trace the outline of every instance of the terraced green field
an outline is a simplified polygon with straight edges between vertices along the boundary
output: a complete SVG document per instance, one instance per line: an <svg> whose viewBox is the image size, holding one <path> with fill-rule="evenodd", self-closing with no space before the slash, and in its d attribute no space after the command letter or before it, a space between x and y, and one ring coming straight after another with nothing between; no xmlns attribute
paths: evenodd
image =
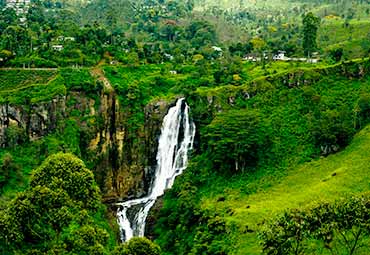
<svg viewBox="0 0 370 255"><path fill-rule="evenodd" d="M58 95L65 95L67 90L82 90L88 93L96 89L96 85L89 69L79 69L64 68L60 69L39 70L35 69L4 69L0 70L0 103L9 103L21 105L29 102L34 103L49 100Z"/></svg>
<svg viewBox="0 0 370 255"><path fill-rule="evenodd" d="M8 103L20 105L30 103L28 102L34 103L51 99L52 98L57 95L64 95L66 91L63 79L58 75L56 70L16 70L0 70L0 103Z"/></svg>
<svg viewBox="0 0 370 255"><path fill-rule="evenodd" d="M48 83L52 79L56 76L57 72L49 70L21 70L16 69L12 70L0 70L0 91L13 91L17 89L27 88L27 87L44 84Z"/></svg>

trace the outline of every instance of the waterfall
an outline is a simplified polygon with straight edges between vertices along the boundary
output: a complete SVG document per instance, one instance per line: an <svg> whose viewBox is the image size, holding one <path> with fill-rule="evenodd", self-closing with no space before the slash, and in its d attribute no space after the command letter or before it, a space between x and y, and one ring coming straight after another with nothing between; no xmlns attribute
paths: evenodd
<svg viewBox="0 0 370 255"><path fill-rule="evenodd" d="M175 106L170 108L167 114L164 118L161 129L161 134L159 139L158 150L156 158L157 162L154 179L149 190L149 193L146 197L127 201L122 203L118 203L119 208L117 213L118 219L118 223L120 228L122 241L127 241L134 236L144 236L146 218L150 210L158 197L163 195L166 189L172 188L175 178L183 172L187 166L188 158L188 152L193 148L193 144L195 133L195 125L191 120L189 116L189 107L185 102L184 98L180 98L177 102Z"/></svg>

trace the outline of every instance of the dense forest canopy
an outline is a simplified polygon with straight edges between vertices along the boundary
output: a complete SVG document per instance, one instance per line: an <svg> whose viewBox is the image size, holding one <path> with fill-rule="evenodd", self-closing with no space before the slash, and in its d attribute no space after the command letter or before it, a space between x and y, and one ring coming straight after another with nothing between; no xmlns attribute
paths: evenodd
<svg viewBox="0 0 370 255"><path fill-rule="evenodd" d="M321 19L322 28L318 38L319 50L327 56L331 54L331 48L326 45L326 31L333 22L343 26L352 34L357 25L357 21L369 13L369 7L366 1L326 1L323 8L320 1L291 2L275 1L241 1L236 9L224 9L222 5L231 5L226 1L222 1L210 3L206 1L100 1L33 1L25 13L16 13L12 8L2 8L0 27L1 34L0 49L2 58L1 65L12 66L28 66L49 67L78 65L91 66L100 61L106 51L120 60L126 60L133 56L133 52L138 54L139 61L154 63L173 60L171 56L190 60L197 54L212 58L211 47L215 45L222 48L231 48L230 54L244 56L249 53L263 50L273 52L283 50L292 55L299 56L303 54L302 39L302 16L310 10ZM365 54L369 49L368 38L369 34L364 33L361 52L351 53L357 57ZM350 34L344 44L340 41L336 42L338 46L345 49L352 39ZM263 41L262 47L253 43L257 39ZM256 48L244 47L248 42ZM197 10L202 5L204 10ZM267 2L275 7L270 8ZM23 16L25 22L20 22Z"/></svg>

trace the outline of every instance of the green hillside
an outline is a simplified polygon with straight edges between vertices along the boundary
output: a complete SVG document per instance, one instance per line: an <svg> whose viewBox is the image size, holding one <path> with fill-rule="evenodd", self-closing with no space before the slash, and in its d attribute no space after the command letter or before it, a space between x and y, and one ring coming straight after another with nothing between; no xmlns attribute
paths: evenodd
<svg viewBox="0 0 370 255"><path fill-rule="evenodd" d="M150 102L165 98L170 101L176 94L187 93L193 117L197 122L201 136L196 155L188 169L164 199L164 209L156 216L158 224L153 231L165 254L179 254L196 253L204 249L210 252L220 251L229 254L261 254L261 246L258 234L264 223L289 209L310 207L321 203L369 191L369 176L367 172L368 149L370 134L368 108L368 100L370 92L368 71L369 61L361 59L329 66L305 64L294 66L287 63L270 63L264 68L243 63L240 76L243 80L231 85L201 82L197 77L198 67L186 68L179 75L170 74L171 66L116 67L104 66L105 73L119 96L119 101L129 114L130 128L138 131L145 121L141 108ZM52 154L60 150L72 152L86 159L93 168L96 161L91 161L82 145L81 134L85 136L85 121L95 121L95 117L82 117L77 101L83 94L100 101L98 90L103 89L91 74L89 69L61 69L50 71L3 70L8 85L3 87L3 93L16 99L9 103L23 105L25 90L28 100L33 103L47 103L50 98L60 95L68 97L67 106L76 107L62 126L42 139L27 142L22 145L1 150L1 158L5 159L10 152L16 171L10 174L10 179L2 192L2 207L14 196L14 192L27 189L30 172L45 159L45 154ZM204 216L209 230L195 226L191 215L187 222L182 214ZM52 91L62 86L60 94L47 93L35 94L29 93L28 87ZM239 143L244 146L252 146L254 151L233 151L233 143ZM315 255L321 246L315 242L308 252ZM240 170L234 168L234 157L239 158ZM220 232L214 232L212 224L220 224ZM174 217L179 217L180 222L168 222ZM230 135L234 127L238 131L236 136ZM209 68L212 77L217 69ZM325 145L333 150L323 152ZM36 161L32 155L42 155ZM173 246L175 240L182 245ZM222 139L212 144L212 139ZM14 93L7 93L9 87ZM40 95L49 96L40 99Z"/></svg>
<svg viewBox="0 0 370 255"><path fill-rule="evenodd" d="M257 234L261 227L261 223L274 217L286 210L296 208L311 207L319 203L336 200L343 197L347 197L369 191L370 185L370 175L368 166L370 161L370 129L368 125L357 135L346 149L339 153L326 158L316 159L296 167L288 169L282 176L266 175L259 177L240 176L231 178L226 182L221 178L208 183L208 187L200 191L202 195L201 201L202 209L216 212L223 217L228 226L236 226L236 230L229 238L236 244L230 254L260 254L261 248ZM310 254L321 254L318 247L312 247ZM355 254L368 254L369 247L365 247L363 251ZM220 202L220 197L224 197L225 201ZM244 233L251 229L253 233ZM249 190L253 190L252 194L248 194Z"/></svg>
<svg viewBox="0 0 370 255"><path fill-rule="evenodd" d="M163 210L158 214L158 224L154 230L161 246L166 248L167 254L186 254L190 252L196 254L205 250L219 254L261 254L260 240L257 236L266 221L270 221L279 214L289 209L300 209L368 191L369 187L369 175L367 170L369 127L364 128L369 120L366 113L361 111L368 101L367 97L370 81L368 76L348 79L352 71L356 74L355 62L323 68L303 68L259 78L241 86L227 86L215 88L198 88L190 98L193 114L198 117L201 137L199 149L192 163L176 185L165 197ZM310 242L311 248L306 250L304 254L318 254L319 246ZM368 61L356 63L367 66ZM363 130L352 140L353 136L361 129ZM212 100L212 104L207 106L208 100Z"/></svg>
<svg viewBox="0 0 370 255"><path fill-rule="evenodd" d="M370 20L362 20L360 21L354 20L346 24L345 20L341 19L333 19L335 20L326 19L324 23L321 27L319 34L320 39L320 46L327 52L334 49L339 48L343 48L344 52L344 57L347 59L360 57L359 56L365 52L369 51L370 47L369 41L369 33L365 33L362 31L368 31L370 27Z"/></svg>
<svg viewBox="0 0 370 255"><path fill-rule="evenodd" d="M88 255L290 255L368 255L370 251L370 0L111 0L36 0L17 5L5 0L0 0L0 254L13 255L69 254Z"/></svg>

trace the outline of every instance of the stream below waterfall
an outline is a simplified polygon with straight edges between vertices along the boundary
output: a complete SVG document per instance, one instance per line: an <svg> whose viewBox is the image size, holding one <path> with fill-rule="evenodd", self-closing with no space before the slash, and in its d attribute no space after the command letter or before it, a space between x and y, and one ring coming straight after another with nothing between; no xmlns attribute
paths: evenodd
<svg viewBox="0 0 370 255"><path fill-rule="evenodd" d="M177 101L175 106L171 107L164 118L161 129L161 134L159 138L158 149L156 158L157 162L154 178L149 189L148 195L145 197L131 200L117 204L119 208L117 214L121 235L122 242L130 240L133 236L144 236L146 219L150 210L154 204L157 198L163 195L166 189L171 188L176 177L181 174L186 169L188 161L188 153L193 147L195 132L195 125L189 116L189 107L186 103L184 97Z"/></svg>

